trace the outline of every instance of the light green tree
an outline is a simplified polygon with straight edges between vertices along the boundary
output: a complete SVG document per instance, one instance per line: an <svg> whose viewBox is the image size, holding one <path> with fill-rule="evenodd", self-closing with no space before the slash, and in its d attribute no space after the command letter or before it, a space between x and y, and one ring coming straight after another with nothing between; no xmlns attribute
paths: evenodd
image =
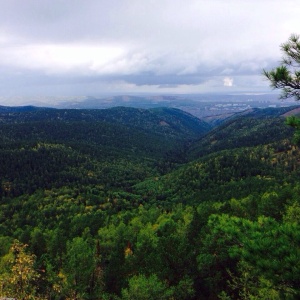
<svg viewBox="0 0 300 300"><path fill-rule="evenodd" d="M233 217L225 215L212 215L209 219L208 225L209 235L203 246L205 247L202 252L198 257L198 263L201 268L207 267L217 275L217 269L220 265L229 276L226 282L226 286L222 287L224 292L229 293L233 292L239 295L239 299L299 299L299 291L300 269L299 261L300 253L299 243L300 239L298 223L281 223L272 218L263 216L258 217L257 221L251 221L243 218ZM209 278L212 283L214 278ZM225 272L221 278L225 278ZM213 249L215 254L211 255ZM237 265L232 268L233 263Z"/></svg>
<svg viewBox="0 0 300 300"><path fill-rule="evenodd" d="M91 299L93 295L100 293L102 281L102 274L100 269L99 271L100 255L96 247L96 252L91 245L81 237L77 237L67 243L67 254L65 258L65 263L61 273L64 283L63 289L66 295L70 299Z"/></svg>
<svg viewBox="0 0 300 300"><path fill-rule="evenodd" d="M166 300L173 299L172 297L173 293L173 289L168 287L165 282L160 281L157 276L154 274L148 277L144 275L140 275L134 276L129 279L129 284L128 288L122 290L122 299L125 300Z"/></svg>
<svg viewBox="0 0 300 300"><path fill-rule="evenodd" d="M63 279L63 285L62 289L68 299L94 299L95 295L101 293L102 281L102 271L100 267L100 255L98 246L91 245L81 237L77 237L67 243L67 254L65 258L65 262L62 270L59 276Z"/></svg>

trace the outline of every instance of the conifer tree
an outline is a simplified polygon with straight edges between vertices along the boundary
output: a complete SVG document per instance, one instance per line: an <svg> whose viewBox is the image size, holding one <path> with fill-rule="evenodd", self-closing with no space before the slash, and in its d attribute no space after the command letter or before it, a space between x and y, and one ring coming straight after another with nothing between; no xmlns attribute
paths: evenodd
<svg viewBox="0 0 300 300"><path fill-rule="evenodd" d="M300 38L298 35L292 34L287 42L281 45L281 49L284 54L281 65L273 70L269 71L264 70L263 72L264 74L270 82L271 87L275 89L281 89L282 91L281 98L284 99L288 98L293 97L297 100L300 100Z"/></svg>
<svg viewBox="0 0 300 300"><path fill-rule="evenodd" d="M296 100L300 100L300 35L292 34L286 43L281 44L281 49L284 55L282 61L281 65L274 69L270 71L263 70L263 73L270 82L270 86L275 89L281 89L282 92L280 98L283 99L294 97ZM294 136L296 144L300 142L300 119L299 119L292 116L287 118L287 124L297 129Z"/></svg>

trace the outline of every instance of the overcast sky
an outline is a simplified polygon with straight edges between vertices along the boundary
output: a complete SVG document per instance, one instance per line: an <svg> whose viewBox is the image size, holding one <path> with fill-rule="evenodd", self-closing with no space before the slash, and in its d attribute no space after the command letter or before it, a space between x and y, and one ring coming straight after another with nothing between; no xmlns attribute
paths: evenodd
<svg viewBox="0 0 300 300"><path fill-rule="evenodd" d="M277 65L281 59L280 44L286 41L292 33L300 33L300 0L143 0L0 0L0 97L15 96L72 96L87 95L96 96L106 93L121 93L125 94L145 92L160 94L164 93L253 92L270 91L268 84L261 75L263 68L269 69Z"/></svg>

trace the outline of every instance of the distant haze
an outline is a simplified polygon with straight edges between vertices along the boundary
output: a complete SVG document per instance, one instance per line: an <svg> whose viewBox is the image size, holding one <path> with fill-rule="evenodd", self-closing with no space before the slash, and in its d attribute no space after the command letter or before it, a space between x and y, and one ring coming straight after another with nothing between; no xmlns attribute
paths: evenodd
<svg viewBox="0 0 300 300"><path fill-rule="evenodd" d="M112 0L108 1L96 0L8 0L0 0L0 105L28 103L27 99L55 96L58 101L72 99L86 95L99 96L106 94L132 94L140 93L163 94L214 93L246 93L271 92L268 83L261 74L263 68L269 69L277 65L281 61L280 45L300 28L300 8L299 1L293 0L280 1L276 0L164 0Z"/></svg>

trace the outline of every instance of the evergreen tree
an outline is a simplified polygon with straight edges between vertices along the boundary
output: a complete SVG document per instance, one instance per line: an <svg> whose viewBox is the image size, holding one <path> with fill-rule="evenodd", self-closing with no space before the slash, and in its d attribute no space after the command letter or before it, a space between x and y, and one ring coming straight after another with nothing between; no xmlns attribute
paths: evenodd
<svg viewBox="0 0 300 300"><path fill-rule="evenodd" d="M272 88L278 89L282 90L281 98L284 99L291 97L295 97L296 100L300 100L300 73L299 69L300 65L300 37L294 34L290 36L289 40L281 45L281 49L284 54L281 65L273 70L269 71L264 70L263 72L270 82Z"/></svg>
<svg viewBox="0 0 300 300"><path fill-rule="evenodd" d="M275 89L281 89L282 91L280 98L283 99L293 97L297 100L300 100L300 39L299 35L294 34L290 36L289 40L281 45L281 49L284 54L282 61L282 64L278 67L270 71L263 70L263 72L266 77L270 82L270 86ZM297 129L294 137L297 144L300 142L300 120L293 116L288 118L287 119L287 124Z"/></svg>

